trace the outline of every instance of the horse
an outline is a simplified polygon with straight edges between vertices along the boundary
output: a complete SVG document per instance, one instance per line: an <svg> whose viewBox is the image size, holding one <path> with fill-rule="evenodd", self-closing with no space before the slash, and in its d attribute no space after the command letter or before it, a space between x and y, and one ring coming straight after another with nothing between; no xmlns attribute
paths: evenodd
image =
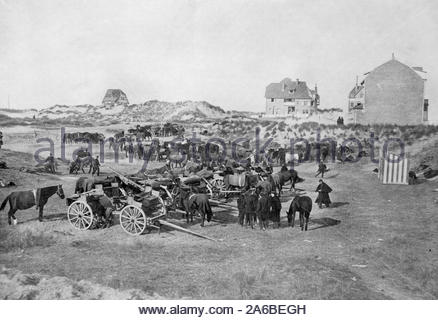
<svg viewBox="0 0 438 320"><path fill-rule="evenodd" d="M61 185L57 185L26 191L15 191L9 194L4 200L0 207L1 212L5 207L8 201L10 208L8 214L8 222L10 226L12 217L15 226L17 224L17 220L14 213L18 210L23 210L28 209L36 205L37 209L39 209L39 221L42 222L43 218L43 209L49 198L56 193L61 199L65 198L64 192Z"/></svg>
<svg viewBox="0 0 438 320"><path fill-rule="evenodd" d="M275 173L271 175L270 174L268 178L271 183L273 191L274 190L278 190L278 191L280 195L282 191L282 188L285 184L286 182L291 181L291 186L290 190L295 190L295 185L296 183L304 181L305 180L301 178L300 179L296 170L290 169L292 170L283 171Z"/></svg>
<svg viewBox="0 0 438 320"><path fill-rule="evenodd" d="M301 231L307 231L308 227L308 223L310 215L312 208L312 201L310 197L306 196L296 196L291 203L288 212L287 210L288 223L289 227L294 227L295 215L296 211L299 211L300 215L299 215ZM306 219L305 224L304 223L304 218Z"/></svg>
<svg viewBox="0 0 438 320"><path fill-rule="evenodd" d="M208 199L210 197L206 194L200 193L195 193L191 191L187 192L181 191L181 195L184 207L186 214L187 223L193 222L193 215L196 210L200 213L202 220L200 226L204 227L205 218L210 223L212 216L212 211L210 203ZM190 215L190 221L188 220Z"/></svg>
<svg viewBox="0 0 438 320"><path fill-rule="evenodd" d="M90 174L93 162L93 161L92 157L87 155L86 157L79 157L79 156L72 162L71 162L69 170L69 174L79 174L77 173L81 170L85 175L85 171L84 169L86 166L90 166L88 174L89 172Z"/></svg>

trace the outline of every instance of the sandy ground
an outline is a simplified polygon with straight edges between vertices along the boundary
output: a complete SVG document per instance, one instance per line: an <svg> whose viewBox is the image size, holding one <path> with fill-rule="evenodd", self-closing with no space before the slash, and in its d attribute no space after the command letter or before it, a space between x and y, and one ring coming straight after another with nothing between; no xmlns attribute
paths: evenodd
<svg viewBox="0 0 438 320"><path fill-rule="evenodd" d="M181 225L223 241L213 242L168 229L159 234L155 232L138 237L127 236L118 225L102 230L78 231L72 228L66 219L66 203L56 196L50 199L45 209L45 222L39 223L34 208L17 213L19 224L14 227L7 226L6 211L0 214L0 263L3 267L0 277L0 298L30 298L77 298L126 299L163 297L173 299L187 298L192 299L436 299L438 295L438 241L437 194L432 191L438 187L436 182L426 182L413 186L382 186L373 172L374 164L364 161L359 164L329 164L326 182L335 190L332 194L333 207L321 210L315 206L311 214L310 230L306 232L286 227L286 211L289 207L290 197L283 197L282 228L268 231L253 230L237 226L236 211L215 209L215 220L202 229L198 222L187 227L181 219ZM67 196L72 194L76 176L67 175L65 166L61 168L62 174L56 175L26 173L18 169L32 163L32 154L0 150L0 160L6 161L11 169L0 170L2 179L17 182L17 187L0 189L0 201L11 191L62 183ZM314 176L316 164L303 164L296 169L306 180L298 186L315 200L317 180ZM95 292L80 294L91 286L97 288ZM56 283L66 291L56 294ZM82 289L72 289L79 283Z"/></svg>

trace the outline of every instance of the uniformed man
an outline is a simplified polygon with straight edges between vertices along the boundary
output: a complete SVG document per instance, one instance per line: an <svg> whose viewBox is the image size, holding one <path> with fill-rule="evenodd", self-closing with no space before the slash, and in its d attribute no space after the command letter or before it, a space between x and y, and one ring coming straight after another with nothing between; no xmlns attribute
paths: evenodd
<svg viewBox="0 0 438 320"><path fill-rule="evenodd" d="M270 210L270 198L268 194L264 192L262 192L258 200L257 211L256 209L257 215L257 217L259 221L259 225L261 230L265 231L268 227L268 222Z"/></svg>
<svg viewBox="0 0 438 320"><path fill-rule="evenodd" d="M56 172L55 165L55 159L52 153L50 153L50 156L45 160L45 163L49 164L48 165L49 171L53 174L57 173Z"/></svg>
<svg viewBox="0 0 438 320"><path fill-rule="evenodd" d="M257 193L254 190L250 190L250 189L245 192L244 197L244 205L245 221L245 225L247 226L249 225L253 230L255 220L257 207L258 197Z"/></svg>
<svg viewBox="0 0 438 320"><path fill-rule="evenodd" d="M100 172L100 165L101 165L99 161L99 156L96 156L96 159L92 159L92 175L94 176L96 173L96 176L99 176Z"/></svg>
<svg viewBox="0 0 438 320"><path fill-rule="evenodd" d="M321 160L318 166L318 170L315 176L316 178L320 173L322 178L324 177L324 173L327 171L327 167Z"/></svg>
<svg viewBox="0 0 438 320"><path fill-rule="evenodd" d="M271 203L270 210L270 217L273 222L273 228L280 228L280 214L282 206L281 207L281 202L279 197L276 193L272 193L274 194L271 194L270 205Z"/></svg>
<svg viewBox="0 0 438 320"><path fill-rule="evenodd" d="M237 205L239 214L238 215L238 222L242 227L244 226L245 210L245 193L243 192L241 193L240 193L239 197L237 200Z"/></svg>
<svg viewBox="0 0 438 320"><path fill-rule="evenodd" d="M329 193L333 191L332 190L326 183L325 184L321 178L319 181L319 184L316 189L316 192L318 192L318 196L316 200L315 199L315 204L316 202L321 210L323 204L327 206L325 207L329 207L331 203L330 196L329 198Z"/></svg>

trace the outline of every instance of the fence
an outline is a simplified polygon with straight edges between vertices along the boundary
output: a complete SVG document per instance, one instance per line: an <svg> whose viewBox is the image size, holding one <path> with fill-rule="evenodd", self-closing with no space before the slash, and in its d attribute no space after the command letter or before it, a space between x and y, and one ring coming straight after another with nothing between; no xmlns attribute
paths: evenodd
<svg viewBox="0 0 438 320"><path fill-rule="evenodd" d="M409 166L409 161L407 153L402 157L392 154L388 153L385 157L381 151L379 159L379 167L378 176L380 181L384 184L408 184L409 176L408 178Z"/></svg>

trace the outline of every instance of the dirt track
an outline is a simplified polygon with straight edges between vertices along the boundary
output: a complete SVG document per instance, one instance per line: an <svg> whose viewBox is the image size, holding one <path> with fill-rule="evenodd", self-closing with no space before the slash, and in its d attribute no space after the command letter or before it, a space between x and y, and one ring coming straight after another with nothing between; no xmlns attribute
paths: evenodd
<svg viewBox="0 0 438 320"><path fill-rule="evenodd" d="M414 186L384 186L378 183L376 175L371 172L374 166L368 163L352 165L331 164L326 181L334 190L332 197L336 207L322 210L315 207L311 214L310 232L302 232L297 228L286 228L285 215L289 202L283 202L281 229L264 231L241 228L237 225L235 213L227 210L215 213L215 221L201 229L198 223L188 228L224 240L216 243L193 237L180 232L168 230L159 234L153 233L137 237L127 236L118 225L106 230L76 231L67 223L65 202L54 196L45 208L46 221L39 223L34 209L18 212L17 217L20 223L14 227L7 226L6 211L0 214L0 264L12 269L46 278L65 277L74 282L82 280L118 290L138 290L148 297L217 299L432 299L438 298L437 209L432 190L438 187L436 182L427 182ZM10 191L30 189L37 186L63 183L66 195L72 194L74 177L66 175L55 176L24 173L16 170L31 160L29 155L0 150L0 160L6 160L12 169L0 170L2 178L19 182L16 188L0 189L1 201ZM299 185L314 199L317 179L313 177L316 164L304 164L297 168L306 181ZM1 285L0 296L5 299L12 287ZM44 291L29 297L44 298ZM120 294L123 299L138 297Z"/></svg>

